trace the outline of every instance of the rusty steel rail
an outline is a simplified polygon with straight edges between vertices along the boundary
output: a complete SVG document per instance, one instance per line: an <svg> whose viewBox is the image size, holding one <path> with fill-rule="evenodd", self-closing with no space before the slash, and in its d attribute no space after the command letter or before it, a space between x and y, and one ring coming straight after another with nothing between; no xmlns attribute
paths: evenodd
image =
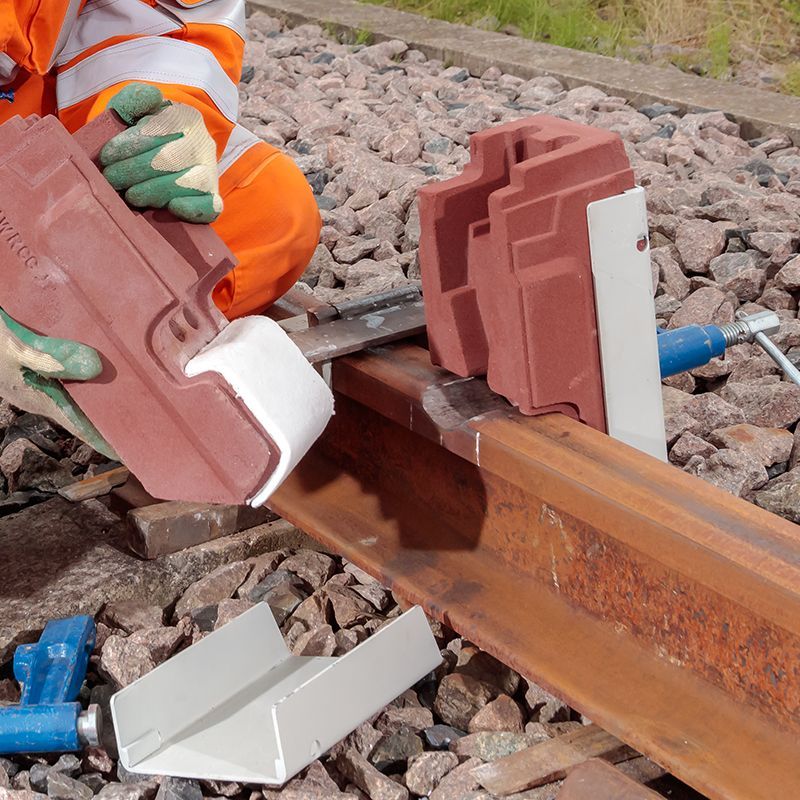
<svg viewBox="0 0 800 800"><path fill-rule="evenodd" d="M274 498L272 509L390 585L394 591L552 692L710 798L750 800L800 797L800 543L795 526L558 414L525 419L489 391L481 380L464 380L431 366L425 350L403 343L345 358L332 365L338 411L328 431Z"/></svg>

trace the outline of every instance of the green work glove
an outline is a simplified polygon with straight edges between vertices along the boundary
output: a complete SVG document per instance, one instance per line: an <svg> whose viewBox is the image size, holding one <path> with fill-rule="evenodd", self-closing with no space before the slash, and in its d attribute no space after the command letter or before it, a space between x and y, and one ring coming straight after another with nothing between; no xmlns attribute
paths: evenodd
<svg viewBox="0 0 800 800"><path fill-rule="evenodd" d="M135 82L124 88L112 98L109 104L131 127L111 139L101 151L100 160L104 168L103 173L115 189L122 191L127 202L134 207L166 208L177 217L188 222L212 223L222 211L215 142L208 132L201 113L187 104L166 102L158 87Z"/></svg>
<svg viewBox="0 0 800 800"><path fill-rule="evenodd" d="M58 379L89 380L98 377L103 368L96 350L77 342L40 336L12 320L4 311L0 308L0 396L23 411L48 417L104 455L118 461L117 455L66 392Z"/></svg>

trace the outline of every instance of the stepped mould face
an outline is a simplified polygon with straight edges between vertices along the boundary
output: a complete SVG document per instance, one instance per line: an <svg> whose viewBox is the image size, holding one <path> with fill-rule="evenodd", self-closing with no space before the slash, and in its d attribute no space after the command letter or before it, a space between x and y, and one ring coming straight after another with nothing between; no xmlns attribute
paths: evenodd
<svg viewBox="0 0 800 800"><path fill-rule="evenodd" d="M419 193L421 227L420 260L433 362L461 376L486 376L490 387L528 415L558 410L606 432L606 424L586 206L634 188L633 172L618 134L543 115L487 129L471 137L471 162L460 176L423 188Z"/></svg>

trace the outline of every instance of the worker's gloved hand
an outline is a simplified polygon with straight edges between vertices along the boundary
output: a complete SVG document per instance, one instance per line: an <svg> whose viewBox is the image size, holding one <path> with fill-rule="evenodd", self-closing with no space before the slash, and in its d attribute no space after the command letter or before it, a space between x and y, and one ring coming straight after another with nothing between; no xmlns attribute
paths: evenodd
<svg viewBox="0 0 800 800"><path fill-rule="evenodd" d="M167 102L158 87L135 82L124 88L112 98L109 104L131 127L116 136L105 145L100 155L104 175L115 189L125 192L125 200L134 207L166 208L177 217L188 222L212 223L222 211L215 142L207 130L199 110L185 104Z"/></svg>
<svg viewBox="0 0 800 800"><path fill-rule="evenodd" d="M0 308L0 396L23 411L48 417L107 457L117 460L117 455L66 392L58 379L89 380L97 377L102 370L100 359L96 351L88 346L71 341L40 336L12 320L4 311Z"/></svg>

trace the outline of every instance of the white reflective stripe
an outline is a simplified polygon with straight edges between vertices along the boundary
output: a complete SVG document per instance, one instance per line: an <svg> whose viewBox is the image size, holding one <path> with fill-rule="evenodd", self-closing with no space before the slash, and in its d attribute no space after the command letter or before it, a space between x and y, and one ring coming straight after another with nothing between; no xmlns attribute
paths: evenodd
<svg viewBox="0 0 800 800"><path fill-rule="evenodd" d="M82 0L69 0L68 7L64 15L61 28L52 54L48 64L48 70L53 67L62 50L65 46L70 36L80 11Z"/></svg>
<svg viewBox="0 0 800 800"><path fill-rule="evenodd" d="M224 116L232 122L236 122L238 111L238 88L228 77L211 52L202 46L165 37L145 37L111 46L94 54L59 74L57 78L57 94L58 108L62 110L93 96L108 87L123 81L137 80L155 83L176 84L198 88L206 93Z"/></svg>
<svg viewBox="0 0 800 800"><path fill-rule="evenodd" d="M3 85L12 81L16 74L19 68L15 61L8 56L7 54L0 52L0 85Z"/></svg>
<svg viewBox="0 0 800 800"><path fill-rule="evenodd" d="M237 124L232 131L218 166L220 176L229 169L243 154L261 141L257 136L242 126Z"/></svg>
<svg viewBox="0 0 800 800"><path fill-rule="evenodd" d="M78 18L71 35L56 63L60 65L66 63L86 50L106 40L116 36L160 35L182 29L181 24L171 15L149 6L139 0L89 0Z"/></svg>
<svg viewBox="0 0 800 800"><path fill-rule="evenodd" d="M186 24L210 24L223 26L235 31L244 41L246 38L245 4L244 0L216 0L209 4L201 4L187 8L177 0L156 0L160 6L168 10Z"/></svg>

